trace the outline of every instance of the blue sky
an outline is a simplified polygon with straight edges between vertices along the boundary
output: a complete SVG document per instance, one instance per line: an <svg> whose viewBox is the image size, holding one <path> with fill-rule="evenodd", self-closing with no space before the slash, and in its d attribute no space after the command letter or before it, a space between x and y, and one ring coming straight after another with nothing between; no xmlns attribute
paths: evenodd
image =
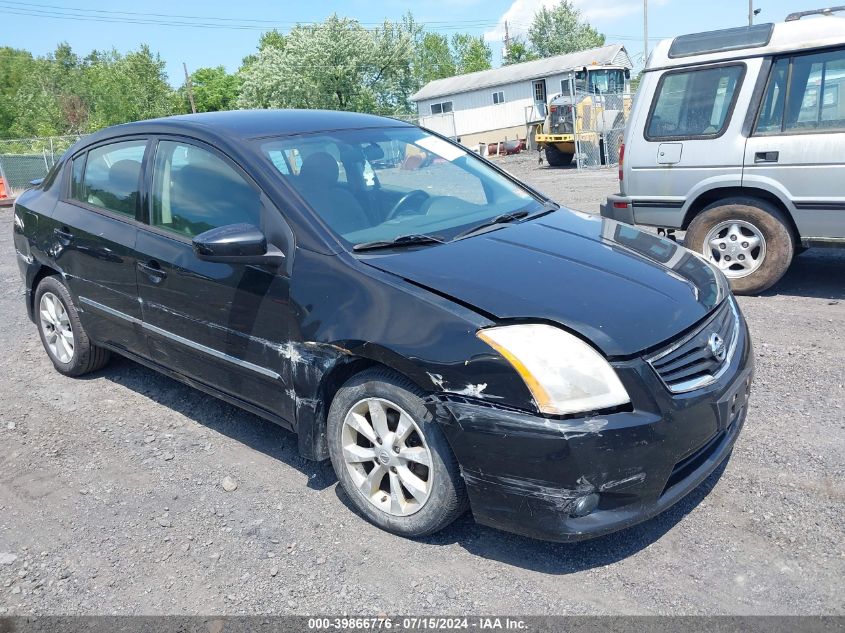
<svg viewBox="0 0 845 633"><path fill-rule="evenodd" d="M177 2L162 0L111 0L107 5L100 0L0 0L0 44L44 54L53 50L58 42L67 41L78 53L115 48L124 53L146 42L166 60L169 79L174 86L181 83L182 61L192 70L202 66L224 65L230 71L236 70L244 56L254 51L261 31L275 26L284 32L292 23L319 21L334 12L351 17L367 25L387 19L398 19L409 10L432 29L447 34L462 31L485 35L494 46L494 64L499 64L503 20L508 18L511 34L525 29L537 7L554 5L555 0L431 0L424 3L408 0L371 0L291 2L264 2L260 0L184 0ZM748 3L744 0L649 0L649 40L693 32L747 24ZM608 43L623 42L635 60L643 55L643 0L576 0L576 4L595 27L607 35ZM763 10L757 21L782 21L788 13L825 6L826 0L754 0L755 7ZM156 22L142 25L137 21Z"/></svg>

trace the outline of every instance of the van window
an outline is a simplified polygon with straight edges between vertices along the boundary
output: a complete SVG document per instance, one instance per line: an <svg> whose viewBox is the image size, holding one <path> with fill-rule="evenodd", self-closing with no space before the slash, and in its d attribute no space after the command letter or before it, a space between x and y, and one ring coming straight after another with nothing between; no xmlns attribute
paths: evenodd
<svg viewBox="0 0 845 633"><path fill-rule="evenodd" d="M786 118L784 122L784 131L826 131L845 129L845 95L841 94L845 89L845 50L801 56L792 59L791 83Z"/></svg>
<svg viewBox="0 0 845 633"><path fill-rule="evenodd" d="M845 130L845 49L820 53L779 59L774 66L770 76L765 99L758 115L756 134L810 133Z"/></svg>
<svg viewBox="0 0 845 633"><path fill-rule="evenodd" d="M653 104L646 130L646 140L709 138L716 137L723 133L729 121L728 115L732 110L744 70L741 64L707 69L667 73L661 78Z"/></svg>
<svg viewBox="0 0 845 633"><path fill-rule="evenodd" d="M758 116L756 130L757 134L780 133L782 128L787 79L788 79L789 59L784 58L777 61L773 67L770 75L765 98Z"/></svg>

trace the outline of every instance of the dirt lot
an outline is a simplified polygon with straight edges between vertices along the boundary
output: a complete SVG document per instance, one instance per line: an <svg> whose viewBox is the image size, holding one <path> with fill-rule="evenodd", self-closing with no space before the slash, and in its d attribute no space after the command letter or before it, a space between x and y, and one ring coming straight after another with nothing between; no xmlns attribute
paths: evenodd
<svg viewBox="0 0 845 633"><path fill-rule="evenodd" d="M316 613L703 614L778 614L845 613L845 408L845 252L810 251L799 257L783 282L762 297L741 299L756 344L758 371L747 424L727 467L668 512L640 526L584 544L545 544L479 527L467 516L441 534L419 542L406 541L372 528L350 510L329 466L305 462L297 456L295 437L281 429L126 360L116 359L109 367L85 379L67 379L53 371L32 324L26 318L11 236L11 211L2 208L0 218L0 614ZM599 201L616 187L614 171L585 173L536 166L533 155L503 159L502 165L563 203L595 213ZM237 490L225 492L221 481L228 476L237 481Z"/></svg>

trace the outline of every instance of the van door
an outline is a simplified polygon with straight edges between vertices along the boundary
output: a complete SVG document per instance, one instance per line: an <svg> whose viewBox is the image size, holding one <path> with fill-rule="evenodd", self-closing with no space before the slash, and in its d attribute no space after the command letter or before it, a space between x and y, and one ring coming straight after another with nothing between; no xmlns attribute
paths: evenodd
<svg viewBox="0 0 845 633"><path fill-rule="evenodd" d="M801 238L844 238L845 234L845 156L842 149L845 145L845 48L775 59L753 133L747 142L744 163L743 185L771 191L787 202Z"/></svg>
<svg viewBox="0 0 845 633"><path fill-rule="evenodd" d="M740 186L745 142L741 131L745 109L736 105L748 103L761 59L666 71L662 74L649 72L640 89L644 95L654 94L649 109L640 108L630 130L642 130L644 139L630 139L626 145L626 176L625 191L632 199L635 223L675 228L681 228L685 209L701 191L717 186Z"/></svg>

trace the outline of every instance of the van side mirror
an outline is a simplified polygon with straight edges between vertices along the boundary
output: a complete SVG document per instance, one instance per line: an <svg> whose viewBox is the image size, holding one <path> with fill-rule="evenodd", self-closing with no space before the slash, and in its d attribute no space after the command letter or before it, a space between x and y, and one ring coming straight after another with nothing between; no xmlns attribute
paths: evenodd
<svg viewBox="0 0 845 633"><path fill-rule="evenodd" d="M278 266L284 261L285 255L277 248L267 244L266 238L259 228L251 224L233 224L211 229L195 237L192 242L193 250L200 260L212 262L249 264L261 264Z"/></svg>

